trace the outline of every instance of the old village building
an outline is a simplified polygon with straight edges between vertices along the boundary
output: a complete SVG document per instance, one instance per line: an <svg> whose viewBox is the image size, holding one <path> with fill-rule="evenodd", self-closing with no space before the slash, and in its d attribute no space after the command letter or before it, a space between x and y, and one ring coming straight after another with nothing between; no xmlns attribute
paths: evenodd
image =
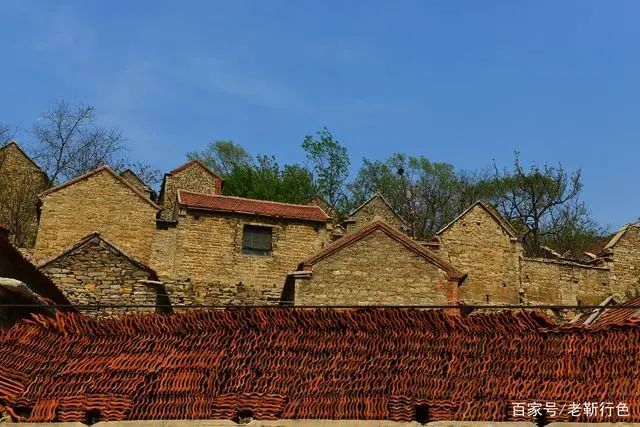
<svg viewBox="0 0 640 427"><path fill-rule="evenodd" d="M222 195L223 180L200 161L193 160L165 174L157 199L149 186L129 170L119 174L106 165L68 182L42 192L39 197L40 220L33 259L74 304L131 305L149 306L164 300L160 306L274 304L319 305L443 305L463 303L469 305L597 305L610 296L621 302L637 296L640 284L640 223L626 225L609 241L592 250L584 260L526 258L517 232L493 207L477 201L428 241L416 241L407 224L379 193L353 211L347 220L338 225L318 204L298 205Z"/></svg>
<svg viewBox="0 0 640 427"><path fill-rule="evenodd" d="M19 247L33 247L38 227L37 216L37 195L51 186L50 182L43 170L29 157L14 140L0 148L0 224L4 224L11 232L10 240Z"/></svg>

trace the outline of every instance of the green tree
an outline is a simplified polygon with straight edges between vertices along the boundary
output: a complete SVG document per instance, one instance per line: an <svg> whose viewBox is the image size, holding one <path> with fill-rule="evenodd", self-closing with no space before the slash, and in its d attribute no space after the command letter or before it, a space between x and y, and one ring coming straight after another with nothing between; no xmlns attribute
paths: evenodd
<svg viewBox="0 0 640 427"><path fill-rule="evenodd" d="M223 192L227 195L292 203L307 203L311 197L314 189L311 175L308 170L298 165L286 165L282 169L273 156L258 156L255 164L244 164L236 165L229 174L224 175L225 181Z"/></svg>
<svg viewBox="0 0 640 427"><path fill-rule="evenodd" d="M423 156L415 157L400 153L396 153L384 161L373 161L365 159L354 181L348 186L351 194L351 207L358 206L369 198L374 192L380 192L400 215L408 222L417 238L428 238L434 235L436 231L449 222L460 212L476 200L484 197L486 191L481 174L460 173L450 164L430 161Z"/></svg>
<svg viewBox="0 0 640 427"><path fill-rule="evenodd" d="M335 209L339 212L343 210L346 205L347 200L345 188L347 178L349 173L350 161L347 150L339 141L335 139L329 130L326 127L317 132L317 139L310 135L305 136L302 146L305 152L313 174L313 181L316 189L316 193L323 197L331 207Z"/></svg>
<svg viewBox="0 0 640 427"><path fill-rule="evenodd" d="M198 152L191 152L186 155L189 160L198 159L202 161L213 170L217 173L223 176L232 172L235 167L240 166L247 166L253 164L253 158L243 147L230 140L217 140L208 144L205 149Z"/></svg>

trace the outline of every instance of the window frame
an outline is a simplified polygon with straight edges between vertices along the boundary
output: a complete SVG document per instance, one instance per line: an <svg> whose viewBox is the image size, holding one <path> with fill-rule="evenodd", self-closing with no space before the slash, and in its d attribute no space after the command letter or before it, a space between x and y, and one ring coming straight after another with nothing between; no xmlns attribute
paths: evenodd
<svg viewBox="0 0 640 427"><path fill-rule="evenodd" d="M242 230L242 242L241 251L243 255L256 256L271 256L273 251L273 227L271 226L256 224L244 224ZM265 239L268 233L269 248L265 249L267 245L261 245L256 242L256 237L260 238L261 237ZM253 238L247 240L248 233L253 233Z"/></svg>

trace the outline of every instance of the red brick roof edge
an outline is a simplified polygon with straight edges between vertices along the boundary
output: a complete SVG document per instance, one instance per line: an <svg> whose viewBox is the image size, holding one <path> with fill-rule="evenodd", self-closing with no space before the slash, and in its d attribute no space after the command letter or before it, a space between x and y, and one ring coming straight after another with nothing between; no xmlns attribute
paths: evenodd
<svg viewBox="0 0 640 427"><path fill-rule="evenodd" d="M178 203L188 208L209 211L237 213L270 217L294 219L316 222L325 222L329 220L329 217L320 207L312 205L301 205L245 198L230 196L201 194L190 192L183 190L178 190Z"/></svg>

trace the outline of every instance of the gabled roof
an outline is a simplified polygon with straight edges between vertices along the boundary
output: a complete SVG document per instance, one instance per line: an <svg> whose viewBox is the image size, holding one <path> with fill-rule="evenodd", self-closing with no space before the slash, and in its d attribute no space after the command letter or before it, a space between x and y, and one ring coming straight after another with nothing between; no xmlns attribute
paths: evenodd
<svg viewBox="0 0 640 427"><path fill-rule="evenodd" d="M96 239L103 242L115 252L125 258L134 265L150 273L154 277L158 277L153 269L129 255L119 247L102 236L100 232L94 231L81 239L77 242L65 248L62 252L55 256L45 260L38 264L38 268L42 269L54 262L80 249Z"/></svg>
<svg viewBox="0 0 640 427"><path fill-rule="evenodd" d="M148 184L143 181L132 169L128 168L127 169L120 173L120 176L124 178L126 174L127 175L132 176L140 186L141 187L146 188L150 188Z"/></svg>
<svg viewBox="0 0 640 427"><path fill-rule="evenodd" d="M13 146L18 149L21 154L28 160L39 170L44 174L44 172L40 166L27 154L15 140L11 140L6 144L1 147L0 146L0 151L1 151L11 146Z"/></svg>
<svg viewBox="0 0 640 427"><path fill-rule="evenodd" d="M300 266L305 270L311 270L313 265L320 261L349 246L361 240L373 232L380 231L384 233L390 238L396 241L408 249L446 272L450 280L454 280L463 281L466 275L447 262L441 259L418 243L412 240L402 233L380 220L374 220L360 229L339 239L311 257L302 262Z"/></svg>
<svg viewBox="0 0 640 427"><path fill-rule="evenodd" d="M538 312L509 312L456 317L442 311L388 308L334 309L266 307L192 311L173 315L133 315L97 321L82 315L60 315L52 320L39 315L0 334L0 402L12 413L26 416L30 422L85 421L89 408L99 414L100 421L201 419L208 420L237 418L239 410L250 411L256 420L297 419L366 419L411 422L419 405L428 406L429 421L482 420L523 421L513 412L511 402L547 402L587 402L604 395L609 402L626 402L630 410L628 417L613 418L580 412L575 422L640 422L634 391L640 389L635 360L640 359L640 326L629 325L600 330L558 327ZM568 421L571 414L563 412L555 420Z"/></svg>
<svg viewBox="0 0 640 427"><path fill-rule="evenodd" d="M85 174L43 192L39 194L40 199L50 194L89 178L100 173L105 172L109 174L118 181L130 189L143 200L148 203L156 209L161 210L159 206L148 198L146 195L114 171L108 165L104 165L93 170Z"/></svg>
<svg viewBox="0 0 640 427"><path fill-rule="evenodd" d="M403 224L408 226L406 220L397 212L380 192L375 192L370 198L355 209L349 214L350 218L363 208L369 204L375 199L379 198L389 209L398 219L400 219Z"/></svg>
<svg viewBox="0 0 640 427"><path fill-rule="evenodd" d="M637 223L630 223L626 224L618 230L618 231L604 247L602 248L601 253L603 253L610 249L612 249L628 230L631 227L638 227L640 223L636 222ZM599 255L598 253L594 255Z"/></svg>
<svg viewBox="0 0 640 427"><path fill-rule="evenodd" d="M202 161L198 159L194 159L170 171L168 174L175 174L187 169L193 165L199 165L208 173L223 182L223 179L210 168Z"/></svg>
<svg viewBox="0 0 640 427"><path fill-rule="evenodd" d="M495 219L495 220L511 238L516 239L518 238L518 234L511 224L492 206L485 203L481 201L477 201L466 209L453 220L437 232L436 235L438 235L442 233L462 218L475 207L477 206L483 209L491 216Z"/></svg>
<svg viewBox="0 0 640 427"><path fill-rule="evenodd" d="M178 204L191 209L220 212L225 212L254 215L269 217L295 219L307 221L321 222L325 222L330 218L320 207L312 205L301 205L261 200L219 195L212 195L189 192L184 190L178 190Z"/></svg>

